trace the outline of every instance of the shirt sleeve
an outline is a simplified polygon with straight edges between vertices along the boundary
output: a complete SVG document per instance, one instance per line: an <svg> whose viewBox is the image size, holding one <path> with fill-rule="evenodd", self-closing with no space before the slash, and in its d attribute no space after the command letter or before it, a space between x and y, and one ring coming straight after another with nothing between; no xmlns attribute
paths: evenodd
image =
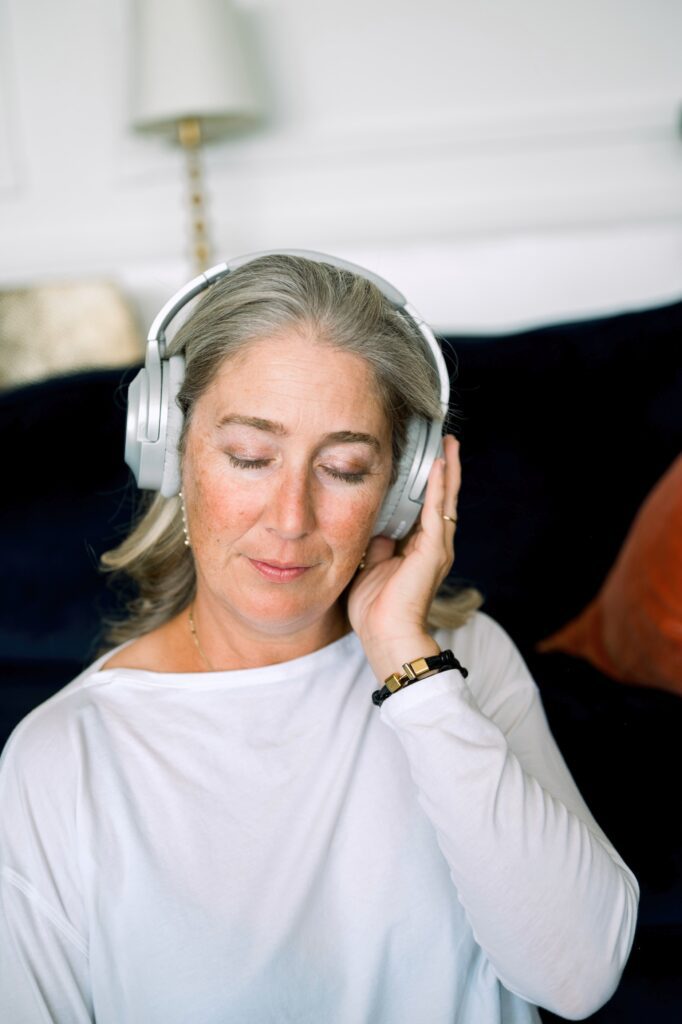
<svg viewBox="0 0 682 1024"><path fill-rule="evenodd" d="M447 636L447 643L470 672L467 682L455 669L436 675L392 695L381 705L382 720L395 731L405 750L421 804L436 829L438 841L476 938L504 986L520 997L570 1019L581 1019L598 1009L614 993L633 941L638 898L638 883L590 814L551 735L536 687L520 655L507 634L487 616L478 613L475 624ZM459 633L467 639L458 649Z"/></svg>
<svg viewBox="0 0 682 1024"><path fill-rule="evenodd" d="M23 721L7 743L0 762L0 1020L20 1024L92 1024L94 1018L89 981L88 947L75 840L76 772L67 737L57 718L38 711Z"/></svg>

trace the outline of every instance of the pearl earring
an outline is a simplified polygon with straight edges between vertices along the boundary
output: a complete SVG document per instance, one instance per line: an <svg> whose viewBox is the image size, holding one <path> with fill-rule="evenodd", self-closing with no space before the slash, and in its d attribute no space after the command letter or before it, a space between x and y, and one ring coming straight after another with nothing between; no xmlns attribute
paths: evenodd
<svg viewBox="0 0 682 1024"><path fill-rule="evenodd" d="M184 497L181 490L179 493L182 521L182 525L184 537L184 543L186 547L191 547L190 542L184 501Z"/></svg>

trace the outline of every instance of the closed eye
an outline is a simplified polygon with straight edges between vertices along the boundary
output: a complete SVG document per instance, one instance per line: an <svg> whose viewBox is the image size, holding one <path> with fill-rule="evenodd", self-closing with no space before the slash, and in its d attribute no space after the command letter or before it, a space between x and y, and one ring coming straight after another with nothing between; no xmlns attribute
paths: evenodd
<svg viewBox="0 0 682 1024"><path fill-rule="evenodd" d="M330 466L321 466L322 470L332 479L339 480L351 484L360 484L366 476L366 472L349 472L338 470ZM253 459L245 459L228 452L227 455L231 465L237 468L247 470L251 469L254 470L264 468L274 460L265 458Z"/></svg>
<svg viewBox="0 0 682 1024"><path fill-rule="evenodd" d="M323 469L331 478L343 481L352 484L358 484L362 482L366 474L362 472L357 472L353 473L349 472L345 472L337 470L332 467L324 466Z"/></svg>
<svg viewBox="0 0 682 1024"><path fill-rule="evenodd" d="M246 459L240 458L228 452L227 454L231 465L237 468L246 469L256 469L263 468L268 465L271 461L270 459Z"/></svg>

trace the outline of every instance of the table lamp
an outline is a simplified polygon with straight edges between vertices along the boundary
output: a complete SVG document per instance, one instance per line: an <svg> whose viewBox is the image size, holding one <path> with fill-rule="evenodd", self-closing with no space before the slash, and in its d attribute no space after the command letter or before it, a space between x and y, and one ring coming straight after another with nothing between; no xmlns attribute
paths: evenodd
<svg viewBox="0 0 682 1024"><path fill-rule="evenodd" d="M193 264L199 273L210 265L212 254L202 176L201 145L241 131L257 122L260 112L260 104L246 50L242 23L230 0L134 0L135 57L132 123L136 130L162 135L179 144L185 151L189 190Z"/></svg>

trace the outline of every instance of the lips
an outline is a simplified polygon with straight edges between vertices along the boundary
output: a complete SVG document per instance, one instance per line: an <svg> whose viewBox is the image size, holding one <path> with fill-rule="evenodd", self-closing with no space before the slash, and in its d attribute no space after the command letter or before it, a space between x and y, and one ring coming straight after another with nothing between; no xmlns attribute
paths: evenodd
<svg viewBox="0 0 682 1024"><path fill-rule="evenodd" d="M267 562L254 559L248 558L249 563L264 577L274 582L289 582L298 579L311 569L313 566L304 566L287 563L283 563L276 561Z"/></svg>

